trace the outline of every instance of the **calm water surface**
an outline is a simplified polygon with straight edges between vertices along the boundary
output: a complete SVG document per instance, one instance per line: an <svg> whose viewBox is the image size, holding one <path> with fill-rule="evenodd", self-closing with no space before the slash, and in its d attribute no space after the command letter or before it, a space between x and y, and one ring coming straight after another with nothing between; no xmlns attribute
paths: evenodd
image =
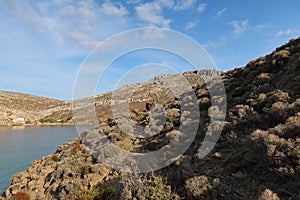
<svg viewBox="0 0 300 200"><path fill-rule="evenodd" d="M31 165L32 161L37 160L44 156L52 153L56 151L56 147L78 136L76 129L72 126L59 126L55 127L0 127L0 195L9 185L11 176L17 172L26 170L29 165ZM80 127L80 132L88 129L88 127Z"/></svg>

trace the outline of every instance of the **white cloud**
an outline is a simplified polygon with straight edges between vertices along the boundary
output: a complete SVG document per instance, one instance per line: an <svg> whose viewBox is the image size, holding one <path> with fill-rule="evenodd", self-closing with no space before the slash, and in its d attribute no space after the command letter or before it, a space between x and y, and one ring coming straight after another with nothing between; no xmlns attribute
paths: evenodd
<svg viewBox="0 0 300 200"><path fill-rule="evenodd" d="M141 2L141 0L126 0L126 3L129 4L137 4Z"/></svg>
<svg viewBox="0 0 300 200"><path fill-rule="evenodd" d="M103 12L107 14L107 15L111 15L115 16L120 17L127 15L128 13L127 9L122 5L121 5L118 7L113 4L110 2L106 2L102 4L102 6Z"/></svg>
<svg viewBox="0 0 300 200"><path fill-rule="evenodd" d="M209 41L202 45L204 48L217 48L225 45L226 43L226 37L224 36L222 37L221 38L221 39L217 41Z"/></svg>
<svg viewBox="0 0 300 200"><path fill-rule="evenodd" d="M67 17L76 17L76 20L88 20L92 19L96 17L96 13L94 9L93 10L93 5L90 5L87 0L87 2L79 2L78 5L75 5L69 4L65 6L61 7L60 12L61 15Z"/></svg>
<svg viewBox="0 0 300 200"><path fill-rule="evenodd" d="M116 33L122 30L127 26L126 21L123 17L128 11L122 5L114 6L113 4L105 3L101 5L96 4L94 0L62 1L63 0L47 1L43 1L34 3L28 0L21 1L23 2L10 1L0 6L0 12L5 13L5 22L7 23L5 31L1 31L2 36L3 34L10 35L9 32L13 29L18 29L18 32L22 34L22 40L30 42L32 37L36 38L36 41L44 41L44 45L47 45L49 51L55 50L55 54L61 57L67 57L77 55L81 53L85 53L93 47L100 41L108 37L112 34ZM47 41L43 40L47 37Z"/></svg>
<svg viewBox="0 0 300 200"><path fill-rule="evenodd" d="M162 14L162 9L159 3L155 2L151 2L153 3L146 3L135 7L136 12L139 18L140 19L144 21L149 23L152 26L158 26L162 27L169 28L169 26L172 21L173 20L167 19L166 20Z"/></svg>
<svg viewBox="0 0 300 200"><path fill-rule="evenodd" d="M265 28L265 25L263 24L258 24L254 26L253 29L257 30Z"/></svg>
<svg viewBox="0 0 300 200"><path fill-rule="evenodd" d="M176 3L172 0L157 0L156 2L162 5L163 6L167 7L168 8L173 8L173 7L175 4Z"/></svg>
<svg viewBox="0 0 300 200"><path fill-rule="evenodd" d="M60 14L64 16L70 16L80 18L83 20L89 19L88 20L95 18L97 15L97 10L96 12L97 6L94 2L95 1L79 1L78 3L74 4L67 4L63 6L60 7Z"/></svg>
<svg viewBox="0 0 300 200"><path fill-rule="evenodd" d="M76 41L77 41L83 46L88 48L92 48L96 46L100 41L91 40L88 35L81 32L76 31L70 32L67 31L65 34L69 37L75 40Z"/></svg>
<svg viewBox="0 0 300 200"><path fill-rule="evenodd" d="M205 3L200 3L197 9L198 12L200 13L204 12L204 11L206 8L207 4Z"/></svg>
<svg viewBox="0 0 300 200"><path fill-rule="evenodd" d="M196 2L196 0L177 0L173 8L175 11L178 11L186 9L193 7Z"/></svg>
<svg viewBox="0 0 300 200"><path fill-rule="evenodd" d="M216 16L215 14L215 18L218 18L222 16L228 9L229 8L224 8L222 9L217 11Z"/></svg>
<svg viewBox="0 0 300 200"><path fill-rule="evenodd" d="M64 27L68 26L68 28L74 29L78 30L78 28L83 31L94 31L95 28L93 24L97 18L97 13L96 6L95 8L93 2L87 1L85 2L79 2L78 5L70 5L70 4L63 7L61 7L59 12L62 17L65 17L69 19L65 19L59 18L60 24L64 24Z"/></svg>
<svg viewBox="0 0 300 200"><path fill-rule="evenodd" d="M72 84L76 74L76 70L82 60L97 43L114 34L127 29L129 24L126 17L126 23L120 23L120 18L123 18L125 8L120 4L116 4L114 8L108 4L102 7L102 3L95 3L95 0L80 0L72 1L68 0L40 1L33 0L13 1L0 1L0 11L1 15L0 20L0 50L3 54L0 60L0 65L6 67L1 70L2 75L10 77L11 81L6 84L7 89L12 88L17 80L10 71L14 70L19 72L30 80L38 80L33 84L39 86L38 88L34 87L32 83L29 87L15 86L15 90L23 91L31 88L32 91L44 88L43 93L55 97L59 97L70 98L72 91ZM58 88L52 86L58 83L62 84L66 83L70 85ZM36 79L36 77L45 77L46 83ZM109 11L113 15L108 15L105 11ZM58 93L61 88L61 94Z"/></svg>
<svg viewBox="0 0 300 200"><path fill-rule="evenodd" d="M39 32L43 32L47 31L47 27L43 17L41 15L37 10L36 8L31 5L30 4L29 2L25 1L21 2L11 1L3 4L2 6L7 8L8 11L23 24L33 30ZM23 11L26 10L26 12Z"/></svg>
<svg viewBox="0 0 300 200"><path fill-rule="evenodd" d="M96 4L93 0L87 0L65 5L59 7L59 12L57 16L56 16L58 24L56 31L58 36L62 42L60 43L65 43L70 44L70 42L78 44L85 49L90 49L97 45L99 41L104 39L112 34L116 32L115 30L121 29L124 24L125 20L123 16L129 12L122 5L116 6L108 2L101 5Z"/></svg>
<svg viewBox="0 0 300 200"><path fill-rule="evenodd" d="M142 40L149 41L154 41L161 40L166 38L166 36L164 32L164 31L157 29L146 29L143 33L142 38L144 39Z"/></svg>
<svg viewBox="0 0 300 200"><path fill-rule="evenodd" d="M51 4L53 4L57 6L59 6L69 4L73 1L71 0L51 0Z"/></svg>
<svg viewBox="0 0 300 200"><path fill-rule="evenodd" d="M163 10L163 8L167 8L175 11L179 11L187 9L189 9L195 6L196 0L155 0L151 2L147 2L136 7L139 7L137 8L143 7L147 10L154 9L151 11L155 10L157 13L158 9L160 14L161 14ZM205 10L206 4L204 3L200 3L197 9L199 11L197 12L202 12ZM155 7L160 7L158 8L153 8ZM149 18L148 21L150 21Z"/></svg>
<svg viewBox="0 0 300 200"><path fill-rule="evenodd" d="M279 31L276 35L276 37L280 37L283 36L296 34L300 33L300 30L289 29L285 31Z"/></svg>
<svg viewBox="0 0 300 200"><path fill-rule="evenodd" d="M199 21L199 19L197 19L195 20L189 21L186 26L186 29L189 30L194 28L198 25Z"/></svg>
<svg viewBox="0 0 300 200"><path fill-rule="evenodd" d="M230 24L233 28L233 32L236 34L240 34L245 32L248 27L248 20L246 19L247 20L235 21L230 22Z"/></svg>

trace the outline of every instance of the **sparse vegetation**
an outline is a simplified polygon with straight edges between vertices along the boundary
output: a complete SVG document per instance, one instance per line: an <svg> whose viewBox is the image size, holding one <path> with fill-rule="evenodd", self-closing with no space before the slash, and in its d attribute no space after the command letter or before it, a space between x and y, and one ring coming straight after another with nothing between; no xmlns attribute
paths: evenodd
<svg viewBox="0 0 300 200"><path fill-rule="evenodd" d="M165 185L160 177L153 177L152 179L148 180L148 182L150 189L150 194L145 194L145 196L144 197L151 200L161 199L162 200L178 200L180 199L178 195L174 194L171 190L171 186L167 185Z"/></svg>
<svg viewBox="0 0 300 200"><path fill-rule="evenodd" d="M56 123L57 122L56 119L48 118L45 118L38 120L42 123Z"/></svg>
<svg viewBox="0 0 300 200"><path fill-rule="evenodd" d="M30 196L25 192L21 191L19 192L18 192L13 196L13 200L30 200Z"/></svg>
<svg viewBox="0 0 300 200"><path fill-rule="evenodd" d="M74 199L79 200L112 200L114 197L115 193L113 189L112 188L104 187L103 188L102 184L98 184L98 188L96 189L92 189L80 192L80 194Z"/></svg>
<svg viewBox="0 0 300 200"><path fill-rule="evenodd" d="M80 169L80 173L81 177L83 177L89 173L89 166L83 165L85 166L81 166Z"/></svg>
<svg viewBox="0 0 300 200"><path fill-rule="evenodd" d="M57 154L53 154L51 158L52 161L56 162L60 161L60 156Z"/></svg>
<svg viewBox="0 0 300 200"><path fill-rule="evenodd" d="M162 177L154 175L153 173L149 173L147 174L125 174L121 177L121 181L120 182L123 187L120 196L123 199L145 199L154 200L158 199L165 200L178 200L180 199L178 195L174 193L171 189L171 186L167 184L163 181Z"/></svg>

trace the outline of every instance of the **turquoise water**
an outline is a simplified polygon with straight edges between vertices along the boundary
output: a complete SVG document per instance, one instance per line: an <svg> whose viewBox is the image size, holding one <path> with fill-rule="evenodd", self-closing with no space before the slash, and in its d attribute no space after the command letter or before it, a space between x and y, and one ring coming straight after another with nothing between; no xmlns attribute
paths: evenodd
<svg viewBox="0 0 300 200"><path fill-rule="evenodd" d="M52 153L56 151L56 147L78 136L76 129L72 126L59 126L55 127L0 127L0 196L9 185L11 176L17 172L26 170L29 165L31 165L32 161L37 160L44 156ZM89 129L86 127L80 127L80 132Z"/></svg>

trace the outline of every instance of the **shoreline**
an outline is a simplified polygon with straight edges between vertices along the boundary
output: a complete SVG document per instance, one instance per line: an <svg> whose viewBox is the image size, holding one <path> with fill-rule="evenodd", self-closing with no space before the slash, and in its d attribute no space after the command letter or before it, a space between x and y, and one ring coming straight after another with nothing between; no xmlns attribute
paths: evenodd
<svg viewBox="0 0 300 200"><path fill-rule="evenodd" d="M43 124L28 124L12 125L8 124L4 125L0 125L0 127L21 127L25 126L25 127L40 126L75 126L75 124L71 124L57 123L45 123Z"/></svg>
<svg viewBox="0 0 300 200"><path fill-rule="evenodd" d="M79 126L86 127L84 126L88 127L92 127L91 125L85 124L77 124L79 125L73 124L67 124L54 123L50 124L32 124L16 125L0 125L0 132L2 128L3 129L7 128L12 129L17 129L34 128L51 127L72 127L70 126L74 127Z"/></svg>
<svg viewBox="0 0 300 200"><path fill-rule="evenodd" d="M87 123L77 123L77 124L73 122L66 123L62 123L58 122L56 123L45 123L29 124L0 124L0 127L26 127L41 126L39 127L46 126L95 126Z"/></svg>
<svg viewBox="0 0 300 200"><path fill-rule="evenodd" d="M33 162L41 160L45 157L46 157L53 154L56 150L57 146L60 146L66 144L64 143L68 143L78 137L79 137L79 134L76 134L76 128L71 124L51 124L50 126L45 124L41 125L33 124L26 124L28 125L20 126L0 126L0 131L1 133L1 128L6 129L9 131L11 131L18 130L18 129L27 131L26 133L32 129L47 128L49 128L51 131L51 128L61 127L64 131L63 127L64 128L70 129L74 127L74 137L73 137L70 139L63 141L60 143L51 147L52 151L33 159L30 159L29 163L23 168L25 169L19 169L9 176L9 180L1 182L3 188L0 189L0 200L6 190L8 189L11 184L11 179L16 175L19 173L26 171L32 164ZM59 134L55 134L59 137ZM63 132L61 132L62 134L63 136ZM4 186L7 185L7 187Z"/></svg>

